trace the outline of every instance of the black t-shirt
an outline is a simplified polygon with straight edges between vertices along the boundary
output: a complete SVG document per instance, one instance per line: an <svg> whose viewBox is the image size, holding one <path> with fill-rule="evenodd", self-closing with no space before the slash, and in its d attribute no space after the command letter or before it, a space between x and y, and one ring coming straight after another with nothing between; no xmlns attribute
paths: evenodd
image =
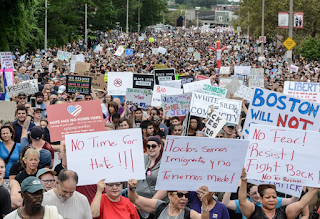
<svg viewBox="0 0 320 219"><path fill-rule="evenodd" d="M256 205L255 206L255 211L253 213L248 219L269 219L264 213L261 207L260 207ZM287 219L286 215L285 210L287 206L281 206L281 207L276 209L276 212L274 217L272 218L275 219Z"/></svg>
<svg viewBox="0 0 320 219"><path fill-rule="evenodd" d="M161 138L165 136L165 134L161 129L160 131L160 128L158 132L154 130L154 134L152 135L156 136L157 135Z"/></svg>
<svg viewBox="0 0 320 219"><path fill-rule="evenodd" d="M9 193L1 184L0 187L0 219L3 219L2 215L6 215L10 213L12 211L11 204L11 198Z"/></svg>
<svg viewBox="0 0 320 219"><path fill-rule="evenodd" d="M27 170L24 170L22 171L18 174L16 175L15 180L16 180L20 183L18 184L21 184L23 180L30 176L36 176L37 172L35 174L31 175L30 175L25 171Z"/></svg>
<svg viewBox="0 0 320 219"><path fill-rule="evenodd" d="M10 176L12 175L16 175L25 169L21 166L20 161L16 162L12 165L12 166L10 170L9 176L10 174Z"/></svg>
<svg viewBox="0 0 320 219"><path fill-rule="evenodd" d="M62 172L62 170L66 168L63 168L62 163L58 164L54 169L55 173L56 171L56 176L58 176L61 170Z"/></svg>

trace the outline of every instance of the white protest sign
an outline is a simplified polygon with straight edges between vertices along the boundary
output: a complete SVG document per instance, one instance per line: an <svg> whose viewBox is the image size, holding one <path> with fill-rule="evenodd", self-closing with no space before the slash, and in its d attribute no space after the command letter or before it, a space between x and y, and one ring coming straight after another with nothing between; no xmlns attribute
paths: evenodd
<svg viewBox="0 0 320 219"><path fill-rule="evenodd" d="M196 116L204 118L207 118L207 110L210 105L218 106L219 100L222 98L217 96L205 94L194 92L193 91L190 106L190 115Z"/></svg>
<svg viewBox="0 0 320 219"><path fill-rule="evenodd" d="M251 68L250 70L250 74L249 87L251 88L260 87L264 87L264 69L262 68Z"/></svg>
<svg viewBox="0 0 320 219"><path fill-rule="evenodd" d="M187 52L190 53L194 52L194 48L192 47L188 47Z"/></svg>
<svg viewBox="0 0 320 219"><path fill-rule="evenodd" d="M250 127L250 131L249 138L250 142L246 157L245 166L247 173L247 178L259 180L264 180L273 182L288 183L313 187L319 187L320 172L319 171L320 167L318 151L319 151L318 144L320 133L311 131L299 130L256 124L252 124Z"/></svg>
<svg viewBox="0 0 320 219"><path fill-rule="evenodd" d="M250 101L253 94L253 89L246 87L248 86L240 85L239 89L235 92L237 93L234 93L234 96L237 97L244 98L246 100Z"/></svg>
<svg viewBox="0 0 320 219"><path fill-rule="evenodd" d="M78 54L80 55L72 55L71 60L75 60L75 62L79 61L80 62L85 62L85 58L83 54Z"/></svg>
<svg viewBox="0 0 320 219"><path fill-rule="evenodd" d="M14 68L13 64L12 53L10 52L0 52L1 66L2 70L4 68L8 69L6 68Z"/></svg>
<svg viewBox="0 0 320 219"><path fill-rule="evenodd" d="M285 81L284 86L283 93L290 96L307 100L312 102L316 102L320 103L320 83L311 83L301 82L289 81Z"/></svg>
<svg viewBox="0 0 320 219"><path fill-rule="evenodd" d="M96 53L102 53L103 49L103 47L98 44L95 48L94 51Z"/></svg>
<svg viewBox="0 0 320 219"><path fill-rule="evenodd" d="M59 50L57 53L57 59L60 60L65 60L64 55L64 51Z"/></svg>
<svg viewBox="0 0 320 219"><path fill-rule="evenodd" d="M28 93L32 93L32 89L30 83L22 83L18 84L9 86L6 87L7 91L9 97L13 97L18 95L21 92Z"/></svg>
<svg viewBox="0 0 320 219"><path fill-rule="evenodd" d="M125 51L123 47L119 46L121 47L118 47L114 55L117 56L121 56L124 52Z"/></svg>
<svg viewBox="0 0 320 219"><path fill-rule="evenodd" d="M158 50L159 53L164 54L166 53L167 49L163 48L164 47L159 47Z"/></svg>
<svg viewBox="0 0 320 219"><path fill-rule="evenodd" d="M50 63L48 67L49 73L52 73L53 69L53 63L54 62Z"/></svg>
<svg viewBox="0 0 320 219"><path fill-rule="evenodd" d="M152 99L151 106L161 106L161 95L173 95L182 94L184 90L175 88L162 86L158 85L155 85L153 90L153 94Z"/></svg>
<svg viewBox="0 0 320 219"><path fill-rule="evenodd" d="M209 107L209 112L207 118L207 120L205 126L205 133L211 138L215 138L215 137L223 127L226 123L227 121L216 112L211 112L211 110Z"/></svg>
<svg viewBox="0 0 320 219"><path fill-rule="evenodd" d="M240 74L238 75L245 75L249 76L250 74L250 72L251 66L235 66L234 69L234 74L236 75Z"/></svg>
<svg viewBox="0 0 320 219"><path fill-rule="evenodd" d="M31 79L33 80L29 80L21 82L20 84L25 83L29 83L31 88L31 92L26 92L25 91L26 95L31 95L37 93L39 91L38 84L38 80L36 79Z"/></svg>
<svg viewBox="0 0 320 219"><path fill-rule="evenodd" d="M210 86L212 85L207 85L205 84L203 88L202 93L218 96L222 98L225 98L227 93L227 89L216 87Z"/></svg>
<svg viewBox="0 0 320 219"><path fill-rule="evenodd" d="M20 58L20 62L24 62L25 60L26 54L25 53L24 55L20 56L19 60Z"/></svg>
<svg viewBox="0 0 320 219"><path fill-rule="evenodd" d="M142 137L140 129L129 129L125 130L108 131L83 133L67 135L65 137L67 159L68 161L68 169L77 172L79 179L78 186L95 184L100 180L102 176L107 176L105 182L117 182L126 181L133 178L138 179L145 179L145 174Z"/></svg>
<svg viewBox="0 0 320 219"><path fill-rule="evenodd" d="M147 89L129 88L127 88L126 95L126 105L134 105L138 108L140 108L149 109L147 108L151 105L152 95L152 91Z"/></svg>
<svg viewBox="0 0 320 219"><path fill-rule="evenodd" d="M319 103L311 102L293 97L288 96L281 93L276 92L258 88L255 88L253 95L252 101L249 107L245 122L243 129L242 135L245 139L248 138L249 132L249 126L254 123L270 125L282 127L287 127L295 129L302 129L306 130L319 131L320 127L320 114L318 114L320 107Z"/></svg>
<svg viewBox="0 0 320 219"><path fill-rule="evenodd" d="M181 94L177 95L162 95L161 102L162 100L163 111L165 115L169 118L175 116L184 116L188 114L190 108L191 94Z"/></svg>
<svg viewBox="0 0 320 219"><path fill-rule="evenodd" d="M221 75L224 74L229 74L230 72L230 67L221 67L220 70L219 74Z"/></svg>
<svg viewBox="0 0 320 219"><path fill-rule="evenodd" d="M169 81L159 81L159 85L164 86L176 88L179 88L180 90L181 86L181 80L171 80Z"/></svg>
<svg viewBox="0 0 320 219"><path fill-rule="evenodd" d="M226 192L235 192L237 189L241 171L248 145L248 141L244 140L203 138L178 136L167 136L166 143L162 157L161 164L158 177L157 176L156 190L183 191L194 191L201 186L204 185L208 186L209 191Z"/></svg>
<svg viewBox="0 0 320 219"><path fill-rule="evenodd" d="M152 53L153 55L157 55L159 51L158 52L158 48L152 48Z"/></svg>
<svg viewBox="0 0 320 219"><path fill-rule="evenodd" d="M131 72L109 72L108 75L108 88L107 86L108 94L111 95L126 95L126 89L128 88L132 88L133 86L133 73Z"/></svg>
<svg viewBox="0 0 320 219"><path fill-rule="evenodd" d="M33 64L35 67L35 71L36 71L40 70L42 73L41 59L42 58L33 58Z"/></svg>
<svg viewBox="0 0 320 219"><path fill-rule="evenodd" d="M242 105L242 101L238 100L221 98L218 101L218 107L214 106L215 110L219 113L220 116L227 120L227 122L238 125L239 121L241 112Z"/></svg>
<svg viewBox="0 0 320 219"><path fill-rule="evenodd" d="M77 61L75 60L71 60L70 63L70 72L75 72L75 66Z"/></svg>
<svg viewBox="0 0 320 219"><path fill-rule="evenodd" d="M201 93L203 89L204 85L211 85L211 83L210 79L204 79L206 80L202 80L189 83L185 84L183 84L183 87L184 93L194 92L198 92Z"/></svg>
<svg viewBox="0 0 320 219"><path fill-rule="evenodd" d="M201 58L201 54L199 52L195 52L194 55L194 61L199 61Z"/></svg>
<svg viewBox="0 0 320 219"><path fill-rule="evenodd" d="M241 85L238 79L237 78L233 78L231 82L224 87L226 89L231 93L235 93L239 88Z"/></svg>
<svg viewBox="0 0 320 219"><path fill-rule="evenodd" d="M291 65L290 67L291 71L297 73L299 69L300 68L294 65Z"/></svg>
<svg viewBox="0 0 320 219"><path fill-rule="evenodd" d="M7 68L9 69L5 69L5 75L8 87L10 85L14 85L14 76L13 69L11 68ZM3 69L0 69L0 73L2 76L3 72Z"/></svg>
<svg viewBox="0 0 320 219"><path fill-rule="evenodd" d="M233 79L229 78L220 78L219 81L219 87L221 88L225 88L226 85L230 83ZM243 81L242 80L238 80L238 82L242 85L243 85Z"/></svg>
<svg viewBox="0 0 320 219"><path fill-rule="evenodd" d="M139 36L138 39L138 41L143 41L144 39L144 37L143 36Z"/></svg>

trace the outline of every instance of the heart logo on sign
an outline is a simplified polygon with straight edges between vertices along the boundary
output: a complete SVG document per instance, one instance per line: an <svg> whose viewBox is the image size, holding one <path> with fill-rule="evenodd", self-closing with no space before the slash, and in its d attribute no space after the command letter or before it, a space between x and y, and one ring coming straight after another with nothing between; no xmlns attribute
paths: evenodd
<svg viewBox="0 0 320 219"><path fill-rule="evenodd" d="M72 116L77 117L80 113L82 111L82 107L79 105L74 105L76 106L70 105L67 109L67 110Z"/></svg>

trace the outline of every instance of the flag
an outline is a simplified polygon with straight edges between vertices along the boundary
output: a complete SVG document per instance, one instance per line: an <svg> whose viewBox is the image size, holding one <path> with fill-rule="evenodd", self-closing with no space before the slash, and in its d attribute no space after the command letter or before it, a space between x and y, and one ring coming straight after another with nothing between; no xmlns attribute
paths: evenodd
<svg viewBox="0 0 320 219"><path fill-rule="evenodd" d="M5 100L10 101L10 99L6 90L7 84L7 82L5 72L5 68L3 68L3 74L4 86L4 90L5 92L0 94L0 100L3 100L1 101Z"/></svg>

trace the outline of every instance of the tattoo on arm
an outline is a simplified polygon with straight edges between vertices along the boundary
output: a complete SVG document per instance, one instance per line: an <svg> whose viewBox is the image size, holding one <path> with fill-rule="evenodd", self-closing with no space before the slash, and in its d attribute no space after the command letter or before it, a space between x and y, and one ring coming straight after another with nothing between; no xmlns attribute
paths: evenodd
<svg viewBox="0 0 320 219"><path fill-rule="evenodd" d="M27 118L24 123L23 125L23 129L26 129L26 131L29 127L30 123L30 119Z"/></svg>

